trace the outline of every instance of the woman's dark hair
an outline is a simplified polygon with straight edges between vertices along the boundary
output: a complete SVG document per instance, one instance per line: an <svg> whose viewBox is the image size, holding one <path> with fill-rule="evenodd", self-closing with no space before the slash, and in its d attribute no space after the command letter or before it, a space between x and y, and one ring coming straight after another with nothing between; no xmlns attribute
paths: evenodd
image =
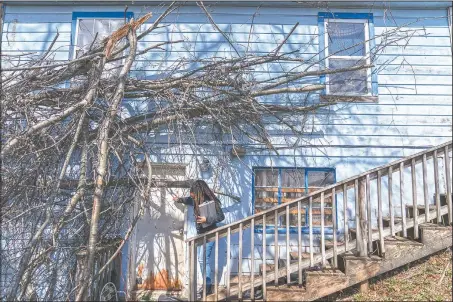
<svg viewBox="0 0 453 302"><path fill-rule="evenodd" d="M199 216L199 208L198 206L205 201L209 201L213 200L217 202L219 202L219 201L215 195L206 183L205 181L201 180L196 180L192 185L190 189L190 193L194 193L195 196L193 197L194 203L194 212L195 216Z"/></svg>

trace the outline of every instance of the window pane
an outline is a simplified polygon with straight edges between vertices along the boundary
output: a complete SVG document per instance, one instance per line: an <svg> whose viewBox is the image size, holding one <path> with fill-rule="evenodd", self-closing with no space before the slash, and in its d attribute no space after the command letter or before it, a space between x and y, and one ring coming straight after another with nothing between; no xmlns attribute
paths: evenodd
<svg viewBox="0 0 453 302"><path fill-rule="evenodd" d="M77 47L75 51L76 57L80 57L84 52L88 51L88 47L92 44L94 37L96 37L95 44L97 44L123 25L125 20L121 19L99 19L94 18L90 19L79 19L79 27L77 39ZM105 66L105 71L102 76L104 78L108 77L112 75L116 75L120 72L121 60L110 62ZM117 45L121 46L125 42L124 39L116 43ZM121 53L116 56L117 58L123 54Z"/></svg>
<svg viewBox="0 0 453 302"><path fill-rule="evenodd" d="M329 54L340 56L365 56L365 27L364 23L353 23L335 22L329 21L327 25L328 42L328 46Z"/></svg>
<svg viewBox="0 0 453 302"><path fill-rule="evenodd" d="M367 81L367 69L359 69L361 70L343 72L329 75L329 90L330 94L368 94ZM365 60L341 59L329 59L329 69L338 69L361 65L366 64Z"/></svg>
<svg viewBox="0 0 453 302"><path fill-rule="evenodd" d="M255 173L255 214L271 208L278 204L278 169L265 169L261 170L256 170Z"/></svg>
<svg viewBox="0 0 453 302"><path fill-rule="evenodd" d="M283 169L282 172L282 187L291 188L304 188L305 186L305 170L303 169Z"/></svg>
<svg viewBox="0 0 453 302"><path fill-rule="evenodd" d="M124 24L124 20L120 19L111 19L110 22L110 31L112 32L118 29Z"/></svg>
<svg viewBox="0 0 453 302"><path fill-rule="evenodd" d="M80 19L79 22L78 34L77 39L77 46L79 49L83 49L84 47L88 47L93 39L94 38L93 33L94 20L92 19Z"/></svg>
<svg viewBox="0 0 453 302"><path fill-rule="evenodd" d="M309 171L308 174L308 186L311 187L323 187L328 186L332 184L334 184L334 176L333 171Z"/></svg>
<svg viewBox="0 0 453 302"><path fill-rule="evenodd" d="M94 26L94 28L93 37L97 33L98 35L96 39L98 41L99 41L107 37L112 31L110 30L109 21L108 19L96 19Z"/></svg>
<svg viewBox="0 0 453 302"><path fill-rule="evenodd" d="M287 202L303 196L305 193L305 169L282 169L282 202Z"/></svg>
<svg viewBox="0 0 453 302"><path fill-rule="evenodd" d="M255 172L256 177L255 186L278 186L278 169L267 169L265 170L256 170Z"/></svg>

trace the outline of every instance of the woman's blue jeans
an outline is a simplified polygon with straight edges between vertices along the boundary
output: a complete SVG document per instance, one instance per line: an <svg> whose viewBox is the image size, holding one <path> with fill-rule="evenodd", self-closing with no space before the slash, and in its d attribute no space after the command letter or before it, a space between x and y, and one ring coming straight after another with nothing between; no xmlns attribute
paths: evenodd
<svg viewBox="0 0 453 302"><path fill-rule="evenodd" d="M210 259L212 252L214 248L214 241L206 243L206 285L208 286L212 285L211 278L211 274ZM198 263L199 261L201 275L203 276L203 266L204 262L203 255L203 245L202 245L198 247Z"/></svg>

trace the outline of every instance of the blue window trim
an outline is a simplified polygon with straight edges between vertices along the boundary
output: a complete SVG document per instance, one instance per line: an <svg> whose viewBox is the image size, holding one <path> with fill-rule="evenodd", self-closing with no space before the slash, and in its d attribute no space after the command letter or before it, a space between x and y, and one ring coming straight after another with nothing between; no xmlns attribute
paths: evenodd
<svg viewBox="0 0 453 302"><path fill-rule="evenodd" d="M374 19L372 13L341 13L319 12L318 15L319 50L320 66L322 69L326 68L325 63L325 36L324 19L368 19L369 39L369 48L371 53L375 48L375 42ZM376 67L371 67L371 80L372 96L378 96L378 84ZM326 79L325 74L320 77L320 83L325 85ZM324 89L321 94L325 96L326 92Z"/></svg>
<svg viewBox="0 0 453 302"><path fill-rule="evenodd" d="M289 169L303 169L305 174L305 188L308 189L308 173L314 171L333 172L334 180L334 184L336 181L336 168L310 167L275 167L257 166L252 168L253 171L252 176L252 214L255 214L255 171L265 169L278 169L278 204L281 204L281 174L282 170ZM266 225L266 234L274 234L275 226L273 225ZM290 226L289 230L290 234L298 234L298 227ZM329 235L333 234L333 227L325 227L324 234ZM264 233L263 232L262 226L258 225L259 226L255 226L254 232L260 234ZM309 234L309 226L302 226L301 229L302 234ZM286 227L277 227L278 234L286 234ZM321 234L320 227L312 227L313 234ZM306 210L305 217L305 221L309 220L308 219L308 213ZM337 198L335 198L336 208L338 211L338 203ZM336 215L337 223L338 226L338 215Z"/></svg>
<svg viewBox="0 0 453 302"><path fill-rule="evenodd" d="M115 12L73 12L72 15L71 34L71 38L70 45L71 45L69 53L69 59L72 59L73 55L73 51L75 44L75 38L76 32L77 20L81 18L101 18L120 19L125 17L126 16L126 19L129 20L134 16L134 12L126 12L126 14L122 11L123 12L119 11Z"/></svg>

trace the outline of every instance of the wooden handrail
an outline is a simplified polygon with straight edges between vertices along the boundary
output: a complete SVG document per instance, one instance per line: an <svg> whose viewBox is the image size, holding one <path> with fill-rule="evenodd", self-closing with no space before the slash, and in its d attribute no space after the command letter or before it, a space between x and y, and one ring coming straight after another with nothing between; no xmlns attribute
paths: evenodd
<svg viewBox="0 0 453 302"><path fill-rule="evenodd" d="M424 154L429 158L433 157L434 151L437 151L437 155L445 153L446 147L452 150L452 140L434 147L384 165L367 171L355 176L346 179L297 199L293 200L256 214L247 217L229 224L225 225L203 234L186 239L185 242L196 242L206 238L211 242L216 233L239 227L241 223L245 225L253 220L262 220L262 217L277 210L282 210L286 207L291 206L296 206L299 201L308 201L310 197L313 197L322 193L330 192L335 188L342 188L345 184L349 187L353 187L355 180L361 179L369 175L369 180L377 178L377 172L381 170L381 177L387 175L389 168L392 167L394 173L400 169L402 162L404 167L411 166L413 158L416 164L417 163L421 162ZM223 237L227 234L219 234L219 237ZM330 195L329 194L325 194L324 198Z"/></svg>
<svg viewBox="0 0 453 302"><path fill-rule="evenodd" d="M253 300L256 286L262 286L263 299L266 300L266 283L273 281L278 287L280 277L285 277L288 285L292 283L293 273L298 272L298 284L302 285L302 270L307 267L312 267L319 262L323 268L329 259L334 268L338 267L337 256L354 248L362 258L373 252L373 242L379 239L379 251L381 256L385 256L384 238L389 235L394 235L401 230L406 237L408 228L414 228L414 237L418 237L418 225L433 219L439 219L448 212L448 220L452 222L452 214L449 153L452 148L452 140L443 144L370 170L310 193L300 198L290 199L281 204L248 217L186 240L190 252L189 267L190 299L195 301L197 286L197 257L196 248L202 241L203 261L205 264L206 243L215 240L215 299L226 298L237 295L241 300L243 291L249 290ZM434 161L435 211L426 210L424 215L418 215L416 164L421 164L423 169L424 203L426 208L429 208L427 193L427 158ZM226 282L225 293L220 295L218 285L218 251L219 237L227 237ZM230 278L231 260L231 244L232 234L239 233L239 264L237 285L232 286ZM243 229L250 229L250 279L243 284L242 259ZM356 240L349 240L348 235L347 206L349 189L354 190L355 212L355 230ZM266 237L273 234L266 231L267 223L274 224L273 236L274 240L274 269L267 271L266 266ZM292 263L290 240L290 214L297 214L297 250L298 258L297 263ZM392 185L394 172L399 172L399 194L402 220L395 220ZM343 194L343 207L337 210L344 212L344 245L337 242L338 223L336 202L338 193ZM255 278L255 239L260 240L255 233L257 225L262 225L258 231L261 235L262 258L263 262L261 266L262 276ZM308 214L309 242L309 259L302 259L302 213ZM408 181L411 186L412 217L408 216L406 221L406 205L408 204L404 198L404 169L410 167L411 176ZM443 153L446 185L446 206L440 205L439 158ZM320 253L315 256L313 249L313 231L314 227L313 215L320 215ZM377 217L372 217L371 181L377 184ZM383 206L384 202L389 202L390 225L384 226ZM280 252L279 235L281 230L285 230L286 253ZM202 264L203 288L202 300L206 302L206 267ZM386 182L388 188L388 200L383 200L382 182ZM334 240L327 240L325 230L328 226ZM276 192L282 190L277 188L261 188L257 190ZM332 224L326 225L326 215L331 215ZM286 223L278 228L280 218L286 218ZM275 201L277 198L267 197L261 201ZM291 188L287 190L305 192L305 189ZM377 223L379 229L374 229L372 221ZM314 208L314 202L321 204ZM382 176L388 176L386 181ZM286 265L280 262L286 260Z"/></svg>

